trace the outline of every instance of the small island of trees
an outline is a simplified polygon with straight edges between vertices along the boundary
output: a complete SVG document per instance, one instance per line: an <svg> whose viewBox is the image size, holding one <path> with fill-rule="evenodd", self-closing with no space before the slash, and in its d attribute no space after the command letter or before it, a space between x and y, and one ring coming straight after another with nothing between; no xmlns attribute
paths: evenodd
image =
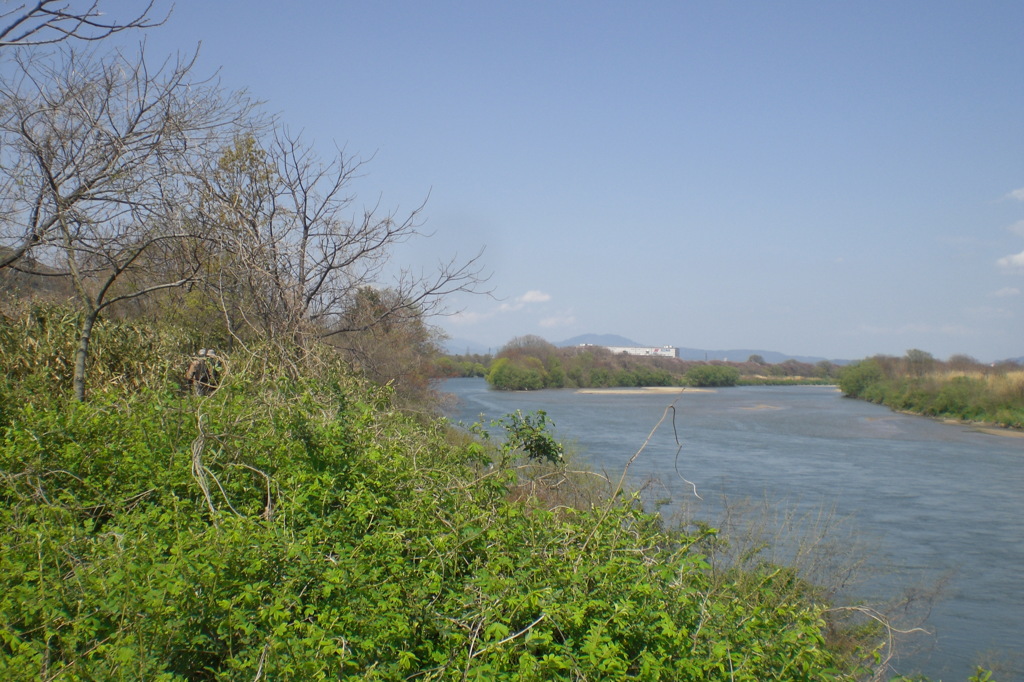
<svg viewBox="0 0 1024 682"><path fill-rule="evenodd" d="M636 356L613 352L600 346L558 347L537 336L529 335L515 338L500 349L494 357L477 355L447 356L438 360L438 371L443 376L483 376L493 388L500 390L535 390L547 388L595 388L672 386L711 387L768 384L832 384L837 380L839 366L826 361L813 364L790 360L776 364L768 364L759 356L753 355L745 362L707 361L689 361L673 358Z"/></svg>

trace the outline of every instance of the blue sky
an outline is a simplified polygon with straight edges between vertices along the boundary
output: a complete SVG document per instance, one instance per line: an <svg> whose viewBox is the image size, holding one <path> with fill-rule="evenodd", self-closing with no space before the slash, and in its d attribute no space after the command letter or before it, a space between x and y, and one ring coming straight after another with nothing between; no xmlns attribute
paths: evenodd
<svg viewBox="0 0 1024 682"><path fill-rule="evenodd" d="M452 336L495 348L517 335L536 334L555 342L586 332L621 334L642 343L718 349L752 348L835 358L856 358L920 348L942 358L962 352L986 361L1024 355L1024 4L1018 0L982 2L515 2L272 2L265 0L179 1L167 25L147 33L149 54L188 49L201 41L200 71L219 69L225 87L245 87L293 130L301 130L329 156L336 145L371 162L353 189L361 202L408 212L430 196L424 213L431 238L395 252L398 263L421 268L456 253L468 258L482 248L494 295L451 299L452 315L434 320Z"/></svg>

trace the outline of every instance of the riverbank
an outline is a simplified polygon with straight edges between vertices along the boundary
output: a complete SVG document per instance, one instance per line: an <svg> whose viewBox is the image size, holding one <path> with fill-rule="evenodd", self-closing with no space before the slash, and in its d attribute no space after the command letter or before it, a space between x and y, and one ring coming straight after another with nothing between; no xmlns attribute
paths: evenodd
<svg viewBox="0 0 1024 682"><path fill-rule="evenodd" d="M839 384L844 394L887 406L896 411L931 417L941 421L952 420L957 423L976 424L985 427L1008 427L1014 430L1024 429L1024 372L1017 365L984 368L968 372L931 361L934 366L928 371L905 360L875 357L850 366L843 371Z"/></svg>

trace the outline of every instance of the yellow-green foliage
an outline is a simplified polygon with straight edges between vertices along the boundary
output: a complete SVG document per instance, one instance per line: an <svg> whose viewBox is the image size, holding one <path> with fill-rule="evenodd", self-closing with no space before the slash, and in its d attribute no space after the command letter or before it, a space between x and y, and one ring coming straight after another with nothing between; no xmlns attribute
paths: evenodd
<svg viewBox="0 0 1024 682"><path fill-rule="evenodd" d="M0 412L5 399L15 395L30 402L41 401L51 404L57 397L70 397L81 316L76 310L60 304L23 302L13 306L6 315L0 315L0 360L4 373L0 381L7 385L0 399ZM167 326L153 330L137 323L101 318L94 328L87 375L90 392L135 391L145 387L158 388L167 386L172 379L183 375L190 354L196 350L189 342L186 332Z"/></svg>

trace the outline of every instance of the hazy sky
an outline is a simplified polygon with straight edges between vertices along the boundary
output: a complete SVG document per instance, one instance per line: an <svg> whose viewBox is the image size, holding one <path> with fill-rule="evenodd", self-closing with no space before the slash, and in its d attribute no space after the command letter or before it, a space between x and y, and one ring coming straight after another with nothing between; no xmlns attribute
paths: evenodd
<svg viewBox="0 0 1024 682"><path fill-rule="evenodd" d="M407 212L428 197L425 228L434 236L396 255L417 268L455 253L472 257L482 246L496 299L479 296L451 301L460 314L436 320L450 335L496 348L516 335L537 334L555 342L586 332L621 334L642 343L709 348L749 348L849 359L921 348L941 358L963 352L987 361L1024 354L1024 3L1019 0L968 2L370 2L235 0L179 0L168 24L147 34L150 56L202 43L200 71L219 69L224 86L245 88L330 155L335 145L372 162L354 189L364 203Z"/></svg>

